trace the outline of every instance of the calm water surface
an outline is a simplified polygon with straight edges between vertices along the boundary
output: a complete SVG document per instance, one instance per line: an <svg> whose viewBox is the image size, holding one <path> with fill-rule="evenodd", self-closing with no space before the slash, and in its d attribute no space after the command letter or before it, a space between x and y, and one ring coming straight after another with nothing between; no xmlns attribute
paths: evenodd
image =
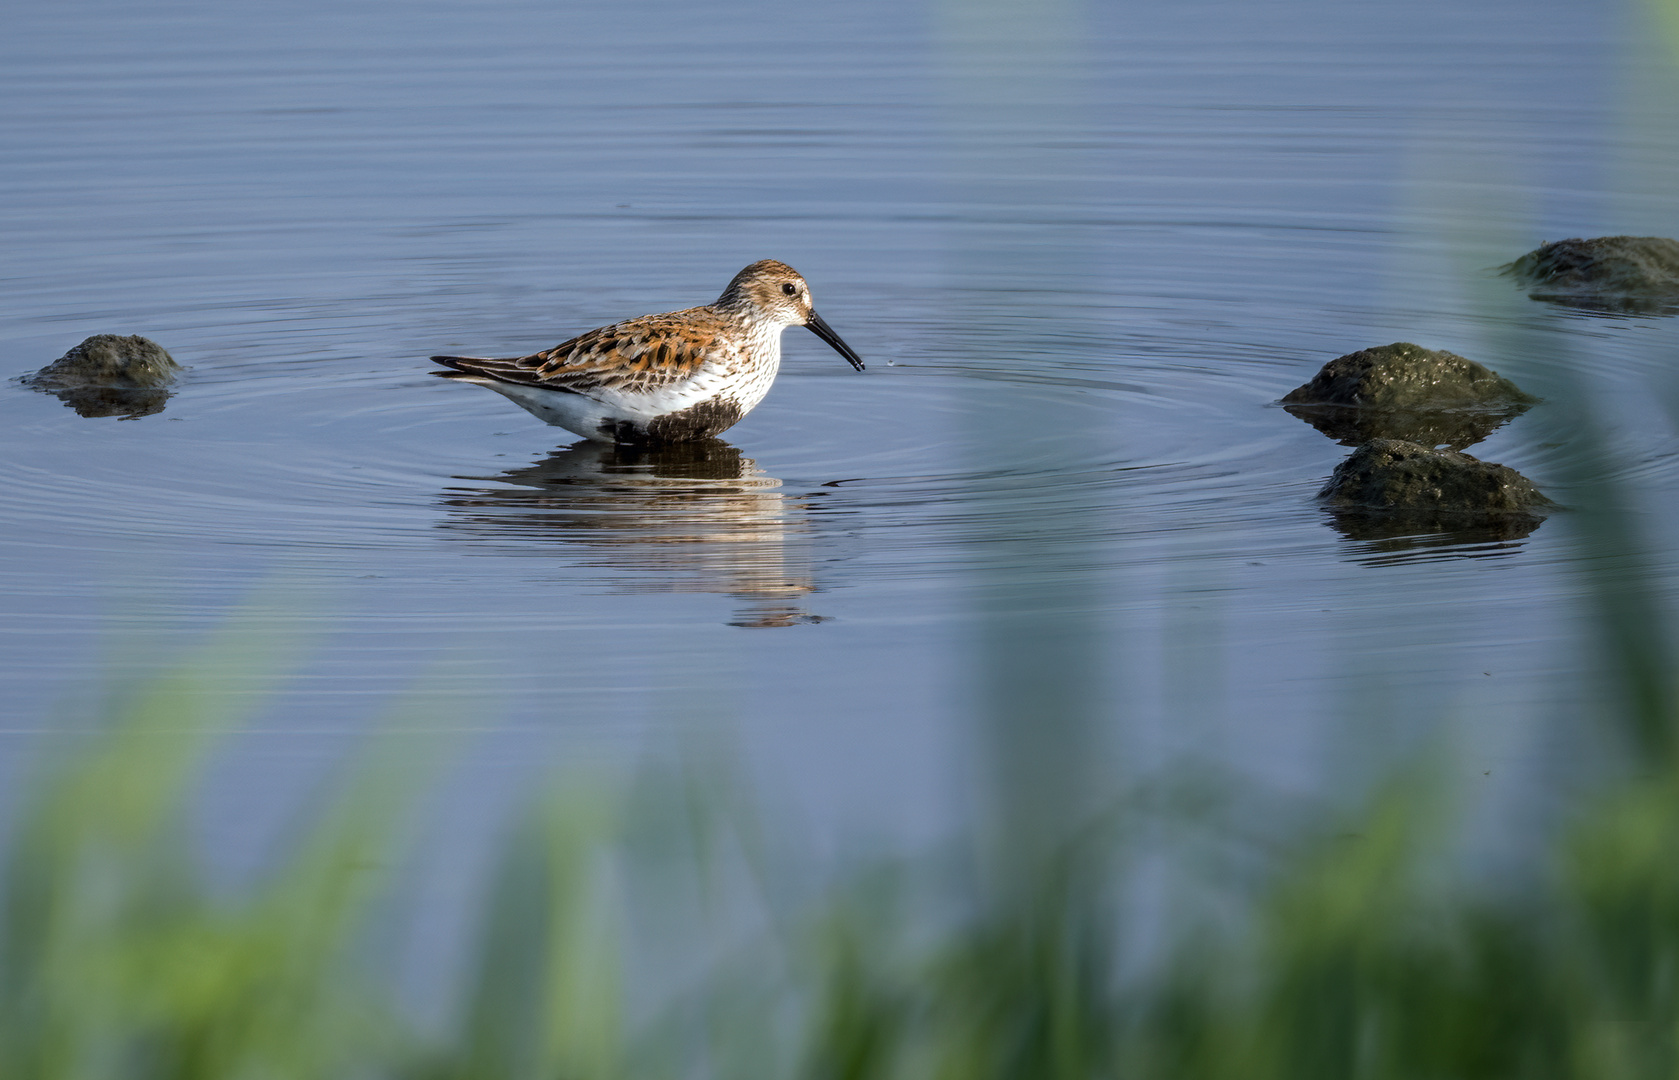
<svg viewBox="0 0 1679 1080"><path fill-rule="evenodd" d="M978 713L1002 707L1047 727L1073 713L1102 733L1118 773L1193 755L1275 784L1319 790L1383 767L1428 734L1448 731L1467 775L1536 774L1598 692L1584 630L1578 530L1563 512L1525 536L1347 534L1312 498L1345 450L1274 405L1334 355L1401 339L1464 353L1550 400L1471 451L1521 470L1562 504L1580 496L1581 437L1557 402L1591 401L1609 429L1612 474L1635 485L1665 604L1679 579L1672 319L1590 317L1533 305L1488 270L1546 239L1606 234L1679 235L1670 71L1636 8L1609 3L1339 3L692 5L363 3L124 5L74 2L14 8L0 42L1 375L29 373L92 333L146 334L191 369L160 413L91 419L13 381L0 385L0 569L7 762L110 671L143 670L195 639L260 586L281 589L321 649L246 739L216 800L230 837L263 824L402 693L421 685L471 737L441 843L505 796L534 761L668 743L726 727L791 812L911 833L944 827ZM870 363L861 375L796 327L773 394L720 443L640 456L575 442L492 394L430 377L429 353L526 353L612 319L710 301L740 266L770 256L802 270L825 317Z"/></svg>

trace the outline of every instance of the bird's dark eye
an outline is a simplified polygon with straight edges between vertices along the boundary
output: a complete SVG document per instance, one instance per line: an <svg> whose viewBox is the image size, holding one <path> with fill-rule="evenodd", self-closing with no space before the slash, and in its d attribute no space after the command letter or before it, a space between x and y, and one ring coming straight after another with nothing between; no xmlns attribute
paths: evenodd
<svg viewBox="0 0 1679 1080"><path fill-rule="evenodd" d="M793 296L797 293L797 289L795 285L791 283L784 283L781 287L783 293L788 296Z"/></svg>

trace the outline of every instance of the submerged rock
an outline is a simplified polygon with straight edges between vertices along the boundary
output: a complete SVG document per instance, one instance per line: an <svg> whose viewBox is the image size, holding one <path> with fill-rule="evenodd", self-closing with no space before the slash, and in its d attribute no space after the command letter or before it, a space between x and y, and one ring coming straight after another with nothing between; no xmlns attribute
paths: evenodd
<svg viewBox="0 0 1679 1080"><path fill-rule="evenodd" d="M1318 497L1330 506L1339 508L1393 510L1460 515L1532 514L1555 506L1524 476L1506 466L1481 461L1466 454L1395 439L1376 439L1360 447L1339 464Z"/></svg>
<svg viewBox="0 0 1679 1080"><path fill-rule="evenodd" d="M1679 241L1660 237L1611 236L1586 239L1576 238L1547 243L1500 268L1500 273L1515 280L1528 291L1529 297L1590 310L1654 313L1679 311Z"/></svg>
<svg viewBox="0 0 1679 1080"><path fill-rule="evenodd" d="M158 413L165 407L180 366L163 347L144 337L103 334L89 337L54 362L21 380L26 385L57 396L84 417L120 416L130 418Z"/></svg>
<svg viewBox="0 0 1679 1080"><path fill-rule="evenodd" d="M1405 341L1346 354L1324 365L1314 378L1281 398L1286 410L1344 445L1358 445L1374 439L1397 439L1461 449L1484 439L1498 427L1539 401L1483 365L1446 351L1429 350Z"/></svg>

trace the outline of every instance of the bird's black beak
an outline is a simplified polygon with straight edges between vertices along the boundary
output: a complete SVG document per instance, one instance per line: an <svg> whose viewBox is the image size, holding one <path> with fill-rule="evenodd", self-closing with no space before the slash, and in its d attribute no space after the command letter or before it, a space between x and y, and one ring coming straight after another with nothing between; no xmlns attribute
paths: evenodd
<svg viewBox="0 0 1679 1080"><path fill-rule="evenodd" d="M804 325L843 356L857 370L863 370L865 366L862 360L850 346L845 343L819 315L811 311Z"/></svg>

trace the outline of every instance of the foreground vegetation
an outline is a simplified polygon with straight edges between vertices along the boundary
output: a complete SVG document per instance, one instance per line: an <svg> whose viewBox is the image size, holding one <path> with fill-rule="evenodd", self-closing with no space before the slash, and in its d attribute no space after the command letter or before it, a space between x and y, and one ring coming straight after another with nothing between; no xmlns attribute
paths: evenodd
<svg viewBox="0 0 1679 1080"><path fill-rule="evenodd" d="M1511 880L1479 869L1457 837L1465 815L1423 768L1391 782L1359 811L1264 834L1187 779L1161 791L1112 794L1055 830L1012 831L1002 819L964 847L849 868L802 892L786 885L810 868L782 859L759 819L678 770L615 785L557 779L506 842L473 955L451 989L453 1020L421 1023L385 971L403 945L380 933L398 894L416 769L385 749L370 751L262 881L214 888L195 858L193 797L217 742L285 664L273 633L251 618L175 671L122 695L98 733L57 747L11 812L0 912L0 1076L38 1078L588 1078L675 1076L857 1078L1286 1078L1653 1077L1679 1074L1679 771L1674 766L1671 664L1647 590L1627 590L1622 572L1598 590L1606 642L1639 641L1620 656L1616 738L1636 765L1569 814ZM1207 853L1194 885L1158 857L1188 851ZM1606 507L1605 537L1625 536Z"/></svg>

